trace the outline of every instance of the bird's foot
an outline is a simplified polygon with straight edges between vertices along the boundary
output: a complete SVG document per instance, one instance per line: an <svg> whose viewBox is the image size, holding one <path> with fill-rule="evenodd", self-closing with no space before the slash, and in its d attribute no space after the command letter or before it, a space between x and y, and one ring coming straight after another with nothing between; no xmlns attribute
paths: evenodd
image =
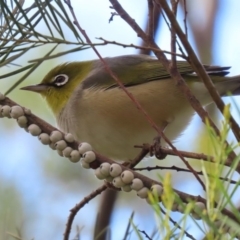
<svg viewBox="0 0 240 240"><path fill-rule="evenodd" d="M163 153L161 146L160 140L161 142L161 138L162 137L158 136L154 138L153 143L150 147L150 156L154 156L154 154L156 158L162 160L166 158L167 154Z"/></svg>

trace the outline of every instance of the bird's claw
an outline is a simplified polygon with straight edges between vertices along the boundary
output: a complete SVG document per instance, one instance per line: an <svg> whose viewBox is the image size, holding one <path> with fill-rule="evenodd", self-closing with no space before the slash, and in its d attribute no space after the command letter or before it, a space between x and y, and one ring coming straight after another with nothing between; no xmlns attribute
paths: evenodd
<svg viewBox="0 0 240 240"><path fill-rule="evenodd" d="M154 138L154 142L153 143L150 147L150 156L154 156L154 154L156 158L160 160L162 160L166 158L167 154L163 153L161 146L160 139L161 141L161 137L159 136L158 136Z"/></svg>

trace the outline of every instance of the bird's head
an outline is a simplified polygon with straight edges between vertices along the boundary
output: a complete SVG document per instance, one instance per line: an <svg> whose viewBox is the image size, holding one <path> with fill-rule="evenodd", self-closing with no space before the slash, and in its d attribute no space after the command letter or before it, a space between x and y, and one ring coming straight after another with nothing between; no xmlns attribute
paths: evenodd
<svg viewBox="0 0 240 240"><path fill-rule="evenodd" d="M49 106L53 113L57 116L65 106L67 102L74 92L85 78L90 71L91 67L91 62L73 62L69 63L65 63L57 66L50 71L43 79L40 84L27 86L20 89L40 93L43 98L45 98Z"/></svg>

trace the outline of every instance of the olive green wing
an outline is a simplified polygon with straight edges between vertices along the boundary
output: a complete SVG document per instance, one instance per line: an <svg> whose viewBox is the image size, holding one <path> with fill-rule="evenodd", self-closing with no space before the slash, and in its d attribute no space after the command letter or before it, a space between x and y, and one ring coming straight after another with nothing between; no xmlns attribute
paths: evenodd
<svg viewBox="0 0 240 240"><path fill-rule="evenodd" d="M146 55L125 55L127 56L122 56L104 59L108 65L111 69L122 82L126 87L145 83L150 81L154 81L163 79L170 78L169 74L162 65L157 59ZM115 81L105 69L103 64L100 60L96 60L93 64L92 71L86 78L83 82L83 88L98 87L105 89L113 88L114 87L118 87L118 85ZM191 66L188 62L184 61L177 61L177 66L178 70L182 76L190 75L195 76L194 72ZM223 76L229 73L225 70L230 69L227 67L209 66L205 65L206 69L210 75L214 75Z"/></svg>

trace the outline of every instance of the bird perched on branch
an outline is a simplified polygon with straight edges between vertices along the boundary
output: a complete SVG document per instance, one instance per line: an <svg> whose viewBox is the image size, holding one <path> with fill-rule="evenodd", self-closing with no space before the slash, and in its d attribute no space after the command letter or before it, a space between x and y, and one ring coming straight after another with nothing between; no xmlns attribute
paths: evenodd
<svg viewBox="0 0 240 240"><path fill-rule="evenodd" d="M53 68L44 78L40 84L25 87L22 89L33 91L39 93L45 98L48 105L56 118L59 127L62 131L72 133L79 142L87 142L91 144L94 150L113 159L131 161L137 154L139 150L132 146L144 143L151 143L157 133L148 122L142 113L119 86L106 70L103 63L99 60L93 60L91 61L75 62L65 63ZM194 113L193 109L173 80L168 73L157 59L153 57L142 55L127 55L104 59L109 67L133 96L137 100L160 129L164 130L166 136L171 141L177 138L180 134L189 124ZM227 77L229 67L209 66L205 65L205 69L210 76L221 96L224 96L228 91L235 95L240 93L240 76ZM199 79L188 62L184 61L177 61L177 68L192 92L203 105L211 104L212 100L207 90L204 85Z"/></svg>

